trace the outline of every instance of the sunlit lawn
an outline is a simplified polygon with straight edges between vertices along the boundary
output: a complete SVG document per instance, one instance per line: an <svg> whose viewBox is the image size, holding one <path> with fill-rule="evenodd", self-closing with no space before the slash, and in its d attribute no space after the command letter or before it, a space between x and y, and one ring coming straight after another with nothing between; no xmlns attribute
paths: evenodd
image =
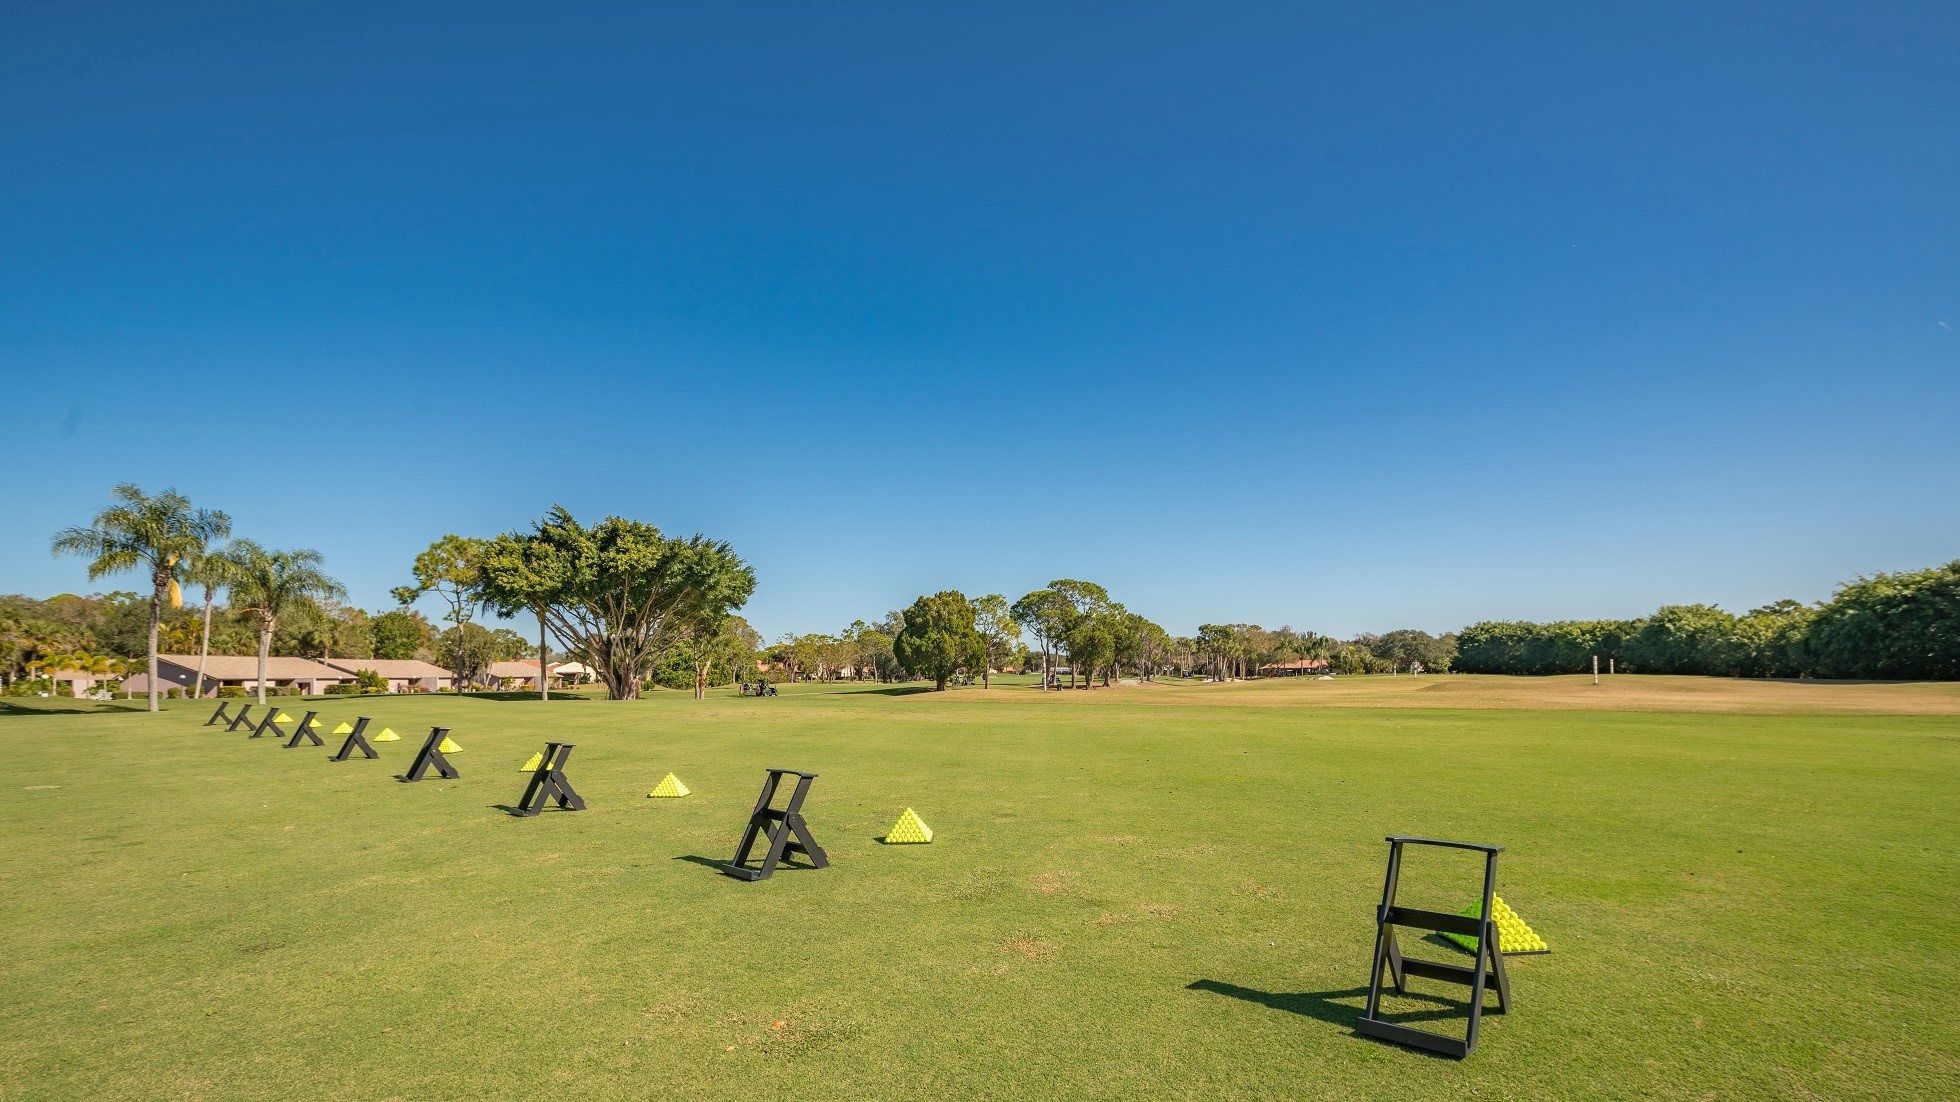
<svg viewBox="0 0 1960 1102"><path fill-rule="evenodd" d="M0 806L1 1098L513 1098L524 1096L735 1098L1934 1098L1960 1089L1960 812L1960 719L1953 712L1949 687L1858 686L1850 699L1772 685L1746 700L1706 679L1622 679L1628 710L1575 698L1577 679L1367 679L1329 683L1157 686L1046 696L1019 684L941 693L795 690L771 701L665 693L637 703L435 697L283 700L334 722L368 713L406 737L349 763L200 725L208 705L174 704L162 715L9 701L0 723L13 788ZM1482 1048L1462 1063L1356 1037L1388 832L1501 843L1500 890L1555 951L1512 961L1514 1012L1485 1018ZM833 865L750 885L719 875L769 765L819 772L808 816ZM512 819L521 762L549 737L576 742L570 775L591 810ZM1405 902L1455 911L1475 890L1471 863L1424 860L1405 871ZM397 783L422 733L452 727L462 779ZM886 847L876 840L908 804L940 833L932 846ZM683 801L645 798L669 769L695 790ZM1454 1004L1401 1002L1418 1016Z"/></svg>

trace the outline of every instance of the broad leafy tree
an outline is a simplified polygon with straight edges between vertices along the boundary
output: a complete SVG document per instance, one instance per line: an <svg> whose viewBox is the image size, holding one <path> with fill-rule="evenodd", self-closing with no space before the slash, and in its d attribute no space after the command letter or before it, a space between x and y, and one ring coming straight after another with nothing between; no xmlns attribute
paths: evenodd
<svg viewBox="0 0 1960 1102"><path fill-rule="evenodd" d="M894 653L900 664L913 673L934 680L938 691L943 691L949 678L962 669L971 670L981 667L987 660L985 641L975 626L976 614L973 604L960 592L950 590L919 598L903 613L904 625L894 642Z"/></svg>
<svg viewBox="0 0 1960 1102"><path fill-rule="evenodd" d="M593 666L612 699L636 699L647 674L670 645L745 604L755 585L754 571L725 543L701 537L669 538L653 525L611 516L588 528L556 506L533 530L512 542L496 541L481 561L480 592L498 607L543 608L551 632Z"/></svg>
<svg viewBox="0 0 1960 1102"><path fill-rule="evenodd" d="M1067 597L1051 588L1044 588L1024 595L1010 607L1015 620L1038 642L1042 656L1042 687L1045 692L1052 686L1053 655L1076 618L1075 607Z"/></svg>
<svg viewBox="0 0 1960 1102"><path fill-rule="evenodd" d="M235 568L228 588L233 606L255 614L258 625L258 661L257 702L264 705L266 670L272 640L282 614L303 600L328 598L339 599L346 597L342 585L324 572L322 555L313 549L267 550L249 540L234 540L225 553Z"/></svg>
<svg viewBox="0 0 1960 1102"><path fill-rule="evenodd" d="M977 599L973 603L976 613L976 627L985 641L986 659L984 665L983 688L991 688L991 672L996 668L1005 668L1015 653L1020 641L1021 628L1007 600L1001 594L990 594Z"/></svg>
<svg viewBox="0 0 1960 1102"><path fill-rule="evenodd" d="M455 677L458 692L474 680L484 669L480 648L466 646L473 636L462 629L471 622L484 598L479 562L485 550L486 541L447 533L417 556L413 564L414 585L398 587L390 592L405 607L429 592L436 594L450 609L444 616L457 630L439 637L455 645L442 655Z"/></svg>
<svg viewBox="0 0 1960 1102"><path fill-rule="evenodd" d="M404 660L433 653L437 633L435 629L420 612L409 608L399 608L373 617L370 623L374 638L374 658Z"/></svg>
<svg viewBox="0 0 1960 1102"><path fill-rule="evenodd" d="M146 652L149 711L158 711L158 638L164 607L181 608L181 581L184 573L213 543L230 535L230 518L222 512L196 508L174 488L152 497L133 484L120 484L111 491L116 503L97 514L88 527L71 527L56 534L51 544L55 554L89 558L89 579L139 570L147 575L151 588Z"/></svg>

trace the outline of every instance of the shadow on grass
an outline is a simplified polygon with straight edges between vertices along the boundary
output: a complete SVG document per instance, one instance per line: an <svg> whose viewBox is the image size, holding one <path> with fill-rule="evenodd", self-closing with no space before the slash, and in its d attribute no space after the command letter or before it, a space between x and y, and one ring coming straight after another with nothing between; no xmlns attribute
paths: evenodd
<svg viewBox="0 0 1960 1102"><path fill-rule="evenodd" d="M1320 992L1280 993L1263 991L1202 978L1187 985L1187 990L1206 991L1352 1028L1361 1016L1369 989L1365 986ZM1384 1013L1384 1019L1399 1022L1421 1022L1463 1017L1467 1012L1467 1002L1415 992L1395 996L1391 988L1385 988L1385 995L1402 1000L1417 1000L1437 1004L1438 1009L1405 1013ZM1339 1000L1354 1000L1353 1006Z"/></svg>
<svg viewBox="0 0 1960 1102"><path fill-rule="evenodd" d="M147 711L147 702L114 703L102 702L89 706L60 706L52 705L36 706L0 699L0 716L5 716L142 713Z"/></svg>
<svg viewBox="0 0 1960 1102"><path fill-rule="evenodd" d="M510 692L477 692L458 694L438 694L442 696L458 700L498 702L520 702L525 701L536 702L542 699L537 691L512 691ZM546 702L573 701L582 701L590 698L555 693L548 698Z"/></svg>
<svg viewBox="0 0 1960 1102"><path fill-rule="evenodd" d="M1350 1006L1336 1000L1344 999L1365 1000L1368 990L1366 986L1342 990L1294 993L1280 993L1257 990L1210 979L1200 979L1187 985L1187 990L1201 991L1222 995L1305 1016L1328 1023L1352 1028L1361 1015L1361 1005Z"/></svg>
<svg viewBox="0 0 1960 1102"><path fill-rule="evenodd" d="M1364 986L1341 990L1293 993L1268 992L1202 978L1187 985L1187 989L1224 995L1347 1028L1356 1036L1390 1045L1413 1054L1454 1062L1454 1057L1399 1045L1377 1038L1367 1037L1354 1029L1365 1007L1368 988ZM1438 1010L1403 1013L1382 1013L1382 1020L1407 1025L1450 1019L1463 1021L1468 1005L1451 1000L1412 992L1395 998L1419 1000L1439 1004ZM1339 1000L1353 1000L1353 1005Z"/></svg>
<svg viewBox="0 0 1960 1102"><path fill-rule="evenodd" d="M902 696L936 692L931 686L896 686L889 688L858 690L856 691L867 695Z"/></svg>
<svg viewBox="0 0 1960 1102"><path fill-rule="evenodd" d="M686 855L673 858L675 860L690 862L719 870L725 862L697 855Z"/></svg>

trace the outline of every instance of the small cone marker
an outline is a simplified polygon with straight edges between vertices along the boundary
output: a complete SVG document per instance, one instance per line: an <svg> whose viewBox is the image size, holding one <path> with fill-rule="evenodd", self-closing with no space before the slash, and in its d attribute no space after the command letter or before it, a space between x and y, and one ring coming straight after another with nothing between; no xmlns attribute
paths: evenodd
<svg viewBox="0 0 1960 1102"><path fill-rule="evenodd" d="M932 842L935 833L923 821L912 808L907 807L884 840L888 844L923 844Z"/></svg>
<svg viewBox="0 0 1960 1102"><path fill-rule="evenodd" d="M278 723L283 723L292 722L293 718L282 711L280 711L275 718L273 722Z"/></svg>
<svg viewBox="0 0 1960 1102"><path fill-rule="evenodd" d="M372 739L373 742L387 742L400 741L402 737L390 728L384 728L381 733Z"/></svg>
<svg viewBox="0 0 1960 1102"><path fill-rule="evenodd" d="M519 772L528 773L535 772L542 764L542 753L538 752L533 754L520 768Z"/></svg>
<svg viewBox="0 0 1960 1102"><path fill-rule="evenodd" d="M463 749L449 738L445 736L439 745L438 750L445 754L462 752Z"/></svg>
<svg viewBox="0 0 1960 1102"><path fill-rule="evenodd" d="M353 728L350 724L343 722L335 727L331 733L335 735L344 735L352 732Z"/></svg>
<svg viewBox="0 0 1960 1102"><path fill-rule="evenodd" d="M668 772L655 788L648 793L649 798L676 798L688 796L690 791L677 777L674 773Z"/></svg>
<svg viewBox="0 0 1960 1102"><path fill-rule="evenodd" d="M316 718L311 720L308 726L312 728L318 728L323 726L322 722Z"/></svg>
<svg viewBox="0 0 1960 1102"><path fill-rule="evenodd" d="M1493 914L1498 932L1498 950L1506 955L1550 952L1548 945L1498 896L1493 896ZM1446 933L1442 935L1467 951L1476 952L1477 940L1468 935ZM1473 903L1458 913L1463 917L1478 918L1481 910L1481 903Z"/></svg>

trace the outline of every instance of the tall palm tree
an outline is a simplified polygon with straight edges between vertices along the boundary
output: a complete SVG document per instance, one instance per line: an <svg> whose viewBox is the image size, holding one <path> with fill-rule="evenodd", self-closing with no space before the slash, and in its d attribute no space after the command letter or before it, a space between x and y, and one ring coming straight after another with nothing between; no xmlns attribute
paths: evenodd
<svg viewBox="0 0 1960 1102"><path fill-rule="evenodd" d="M257 613L259 620L257 702L263 707L269 650L279 616L299 598L345 598L345 589L322 570L323 556L316 550L268 551L248 539L234 540L225 553L236 569L228 584L233 604Z"/></svg>
<svg viewBox="0 0 1960 1102"><path fill-rule="evenodd" d="M152 584L147 644L148 706L151 712L158 711L158 636L164 603L181 608L180 573L211 541L229 536L231 519L222 512L194 508L187 498L171 488L152 498L134 484L120 484L111 491L117 503L97 514L88 527L70 527L54 535L52 552L90 557L89 580L127 571L147 571Z"/></svg>
<svg viewBox="0 0 1960 1102"><path fill-rule="evenodd" d="M25 664L30 672L36 671L50 679L50 696L59 696L59 682L55 675L64 667L68 660L68 656L52 651L45 651Z"/></svg>
<svg viewBox="0 0 1960 1102"><path fill-rule="evenodd" d="M202 586L204 592L201 630L199 642L199 659L193 696L201 698L210 647L210 635L215 591L229 586L237 573L237 565L222 547L210 547L191 559L184 572L184 583Z"/></svg>

